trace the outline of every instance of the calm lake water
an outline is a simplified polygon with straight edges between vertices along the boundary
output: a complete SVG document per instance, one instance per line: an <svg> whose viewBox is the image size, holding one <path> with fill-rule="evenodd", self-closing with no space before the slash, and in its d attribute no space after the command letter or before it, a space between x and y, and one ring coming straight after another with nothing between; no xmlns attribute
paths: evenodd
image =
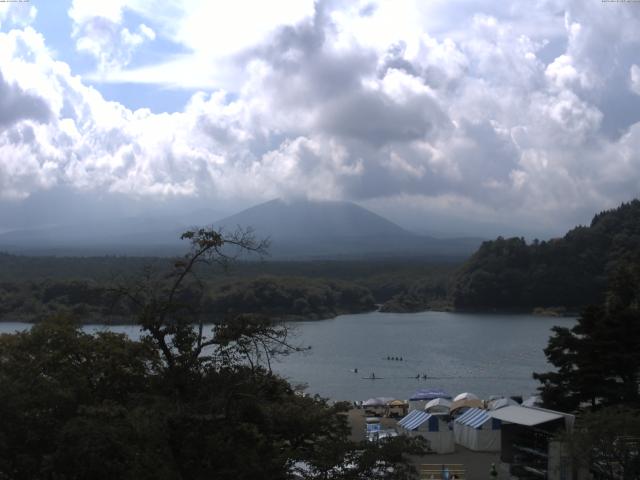
<svg viewBox="0 0 640 480"><path fill-rule="evenodd" d="M407 398L418 388L441 388L453 395L465 391L473 392L484 398L495 394L528 396L535 393L537 386L531 375L534 371L542 372L550 369L543 352L553 325L570 326L576 323L574 319L540 317L525 315L468 314L435 312L425 312L414 314L375 313L344 315L331 320L298 322L291 324L295 332L295 343L312 347L309 351L290 355L274 363L272 368L294 383L308 383L308 392L334 399L361 400L376 396ZM29 327L23 323L0 323L0 332L9 332ZM138 337L139 329L133 326L117 326L110 329ZM87 331L96 331L104 326L87 326ZM402 361L387 360L387 356L402 357ZM417 374L427 374L427 379L414 379ZM362 379L374 373L378 380Z"/></svg>

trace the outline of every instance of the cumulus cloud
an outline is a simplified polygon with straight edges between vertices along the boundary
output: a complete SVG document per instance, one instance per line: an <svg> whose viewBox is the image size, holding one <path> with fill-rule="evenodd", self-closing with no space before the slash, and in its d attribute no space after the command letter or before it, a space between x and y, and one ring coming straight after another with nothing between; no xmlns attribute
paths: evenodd
<svg viewBox="0 0 640 480"><path fill-rule="evenodd" d="M7 2L0 5L0 28L15 27L23 27L31 24L36 17L37 13L37 7L28 4L14 3Z"/></svg>
<svg viewBox="0 0 640 480"><path fill-rule="evenodd" d="M144 23L137 24L136 29L132 31L122 24L124 11L128 3L119 1L109 2L96 2L84 0L74 0L69 10L69 15L73 22L72 36L76 41L75 45L78 52L90 55L95 59L97 71L100 76L112 71L118 71L130 64L136 50L145 42L152 41L157 37L155 31Z"/></svg>
<svg viewBox="0 0 640 480"><path fill-rule="evenodd" d="M612 206L637 194L640 184L640 109L640 70L634 53L640 45L640 33L635 27L640 10L569 2L538 2L526 14L513 2L498 8L491 2L468 2L467 9L454 9L449 2L360 2L318 1L310 12L307 4L285 17L263 11L269 21L260 24L257 36L219 52L218 63L200 65L207 75L193 71L200 87L181 112L157 114L108 101L50 53L43 38L29 26L0 34L0 156L0 197L13 201L58 188L137 198L182 198L250 203L281 196L356 200L417 224L423 214L468 223L482 216L493 224L539 225L541 230L558 232L599 209ZM85 1L75 0L70 11L77 49L91 54L106 75L123 68L158 35L173 39L201 56L204 47L179 25L190 25L198 32L197 13L181 11L173 27L155 2L110 2L92 10ZM210 66L225 64L231 73L222 89ZM128 8L146 21L128 25L124 19ZM192 72L182 70L169 84Z"/></svg>
<svg viewBox="0 0 640 480"><path fill-rule="evenodd" d="M49 117L50 112L47 104L43 99L36 95L24 91L16 84L9 84L4 78L0 70L0 130L4 127L26 119L31 119L40 122L45 122Z"/></svg>
<svg viewBox="0 0 640 480"><path fill-rule="evenodd" d="M629 74L629 78L630 86L631 91L640 96L640 67L634 63L630 68Z"/></svg>

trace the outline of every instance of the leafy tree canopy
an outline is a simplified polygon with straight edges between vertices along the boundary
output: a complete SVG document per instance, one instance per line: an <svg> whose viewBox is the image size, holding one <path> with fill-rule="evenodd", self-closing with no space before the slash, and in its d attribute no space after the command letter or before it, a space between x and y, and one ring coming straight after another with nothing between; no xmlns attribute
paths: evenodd
<svg viewBox="0 0 640 480"><path fill-rule="evenodd" d="M156 276L151 270L142 280L112 289L136 313L143 333L140 342L108 331L92 335L83 332L75 321L62 317L48 319L27 331L0 337L0 479L246 479L262 478L275 479L302 478L316 479L413 478L416 472L407 462L407 454L423 452L420 442L399 438L375 445L350 443L345 403L329 405L324 399L299 395L288 383L270 371L268 358L297 350L288 340L286 327L262 316L244 314L228 316L209 332L205 330L206 314L200 309L203 286L196 274L198 269L212 264L225 265L238 251L263 252L266 245L255 241L248 231L227 235L204 229L185 233L192 250L183 258L175 261L170 272Z"/></svg>

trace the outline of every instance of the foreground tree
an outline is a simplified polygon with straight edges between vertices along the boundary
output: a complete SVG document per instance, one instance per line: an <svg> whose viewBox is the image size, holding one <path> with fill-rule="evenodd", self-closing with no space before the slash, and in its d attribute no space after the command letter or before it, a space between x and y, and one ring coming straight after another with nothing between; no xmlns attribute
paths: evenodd
<svg viewBox="0 0 640 480"><path fill-rule="evenodd" d="M637 480L640 476L640 410L621 407L608 407L595 412L589 412L581 417L575 429L562 437L574 464L575 468L590 471L596 479L619 480Z"/></svg>
<svg viewBox="0 0 640 480"><path fill-rule="evenodd" d="M548 361L558 369L553 372L533 374L543 384L540 388L544 403L548 406L564 410L573 411L587 405L593 409L609 405L640 406L639 384L640 372L640 272L637 262L618 269L611 279L606 301L603 306L593 306L586 309L573 328L553 327L554 332L545 351Z"/></svg>
<svg viewBox="0 0 640 480"><path fill-rule="evenodd" d="M208 331L199 307L203 289L198 279L198 268L213 264L224 266L238 254L249 252L262 253L266 246L244 230L229 236L210 230L202 229L184 233L192 248L185 257L176 261L168 274L158 275L148 270L142 280L113 289L119 298L136 308L142 332L140 342L115 333L86 334L69 318L51 319L33 327L29 332L0 336L0 479L230 479L345 478L411 478L416 473L407 463L407 455L422 452L420 444L400 438L377 446L348 442L349 428L346 417L347 404L330 405L321 398L302 396L270 370L270 357L299 349L290 343L287 329L264 318L245 315L227 318Z"/></svg>

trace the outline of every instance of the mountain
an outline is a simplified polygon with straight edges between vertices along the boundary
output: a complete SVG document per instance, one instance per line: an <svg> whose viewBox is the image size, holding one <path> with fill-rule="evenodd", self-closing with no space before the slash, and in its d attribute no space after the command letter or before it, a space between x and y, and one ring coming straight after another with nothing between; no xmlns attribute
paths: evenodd
<svg viewBox="0 0 640 480"><path fill-rule="evenodd" d="M217 222L216 225L223 226L227 229L237 226L251 226L259 236L267 236L272 238L287 239L336 238L377 236L388 237L413 237L413 234L390 221L353 203L348 202L328 201L316 202L304 200L289 202L276 199L247 209Z"/></svg>
<svg viewBox="0 0 640 480"><path fill-rule="evenodd" d="M595 304L603 301L608 278L619 266L640 261L640 201L636 199L615 209L596 214L589 226L580 226L571 230L562 238L528 244L523 238L499 238L493 241L484 242L479 249L457 272L452 285L451 296L454 307L458 309L529 309L539 307L564 307L575 311L589 304Z"/></svg>
<svg viewBox="0 0 640 480"><path fill-rule="evenodd" d="M421 256L445 256L458 258L468 256L481 242L477 239L438 239L409 232L387 219L351 202L327 201L318 202L302 200L288 202L280 199L276 199L247 209L217 222L215 226L231 232L239 227L252 227L257 238L269 238L271 242L270 257L295 259L306 258L352 258L376 256L392 257Z"/></svg>
<svg viewBox="0 0 640 480"><path fill-rule="evenodd" d="M186 242L179 240L180 234L195 225L210 225L231 232L240 227L252 227L258 238L268 238L272 241L269 250L270 258L299 260L316 259L350 259L376 256L389 257L409 257L414 256L445 257L458 260L468 257L482 241L474 238L438 239L413 233L378 215L353 203L341 202L284 201L277 199L247 209L216 222L212 211L200 211L177 217L136 217L121 219L103 219L85 223L6 232L0 235L0 251L33 255L106 255L164 256L184 253Z"/></svg>

